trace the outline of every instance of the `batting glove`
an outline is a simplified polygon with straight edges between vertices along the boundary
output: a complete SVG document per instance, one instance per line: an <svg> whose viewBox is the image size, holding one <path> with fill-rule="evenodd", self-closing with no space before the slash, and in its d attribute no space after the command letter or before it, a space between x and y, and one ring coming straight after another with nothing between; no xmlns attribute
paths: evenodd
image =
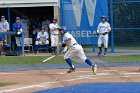
<svg viewBox="0 0 140 93"><path fill-rule="evenodd" d="M105 33L102 34L104 35L109 34L107 33L109 32L105 32Z"/></svg>

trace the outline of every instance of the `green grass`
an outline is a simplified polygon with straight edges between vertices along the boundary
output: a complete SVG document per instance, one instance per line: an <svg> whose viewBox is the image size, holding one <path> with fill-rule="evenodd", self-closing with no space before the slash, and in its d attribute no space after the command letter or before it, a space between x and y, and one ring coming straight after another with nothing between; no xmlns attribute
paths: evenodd
<svg viewBox="0 0 140 93"><path fill-rule="evenodd" d="M140 62L140 55L124 55L122 56L112 56L102 57L101 60L108 62Z"/></svg>
<svg viewBox="0 0 140 93"><path fill-rule="evenodd" d="M18 56L20 57L16 56L18 57L0 57L0 66L18 66L23 65L21 66L34 65L49 64L65 64L66 63L64 59L63 60L63 56L58 56L45 63L42 63L43 60L49 57L48 55L48 57L44 56Z"/></svg>
<svg viewBox="0 0 140 93"><path fill-rule="evenodd" d="M120 45L115 45L115 49L119 49L130 50L128 49L135 50L140 50L140 44L122 44ZM94 45L82 45L83 48L91 48L92 50L93 46ZM97 50L98 50L98 49L97 45L95 45ZM111 48L111 45L109 45L109 48Z"/></svg>
<svg viewBox="0 0 140 93"><path fill-rule="evenodd" d="M6 83L0 82L0 87L2 87L12 85L12 83Z"/></svg>
<svg viewBox="0 0 140 93"><path fill-rule="evenodd" d="M44 56L18 56L20 57L16 56L18 57L0 57L0 66L31 66L36 65L51 64L66 64L65 59L64 61L63 56L58 56L45 63L42 63L43 60L49 57L48 55L48 57ZM102 60L106 62L140 62L140 55L125 55L121 56L109 56L100 58L100 60Z"/></svg>

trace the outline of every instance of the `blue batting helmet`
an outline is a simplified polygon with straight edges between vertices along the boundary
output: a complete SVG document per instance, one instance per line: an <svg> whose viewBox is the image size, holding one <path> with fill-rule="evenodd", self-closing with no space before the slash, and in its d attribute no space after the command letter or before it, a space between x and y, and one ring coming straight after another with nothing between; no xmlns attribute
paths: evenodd
<svg viewBox="0 0 140 93"><path fill-rule="evenodd" d="M106 16L102 16L101 19L103 18L107 19L107 17Z"/></svg>
<svg viewBox="0 0 140 93"><path fill-rule="evenodd" d="M60 31L68 32L66 26L62 26L59 30Z"/></svg>
<svg viewBox="0 0 140 93"><path fill-rule="evenodd" d="M16 20L20 20L20 17L16 17Z"/></svg>

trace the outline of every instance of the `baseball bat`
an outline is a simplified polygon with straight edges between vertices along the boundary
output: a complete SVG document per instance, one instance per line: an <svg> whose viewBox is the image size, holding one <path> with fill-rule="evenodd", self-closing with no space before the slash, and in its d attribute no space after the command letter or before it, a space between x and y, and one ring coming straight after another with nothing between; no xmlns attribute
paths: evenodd
<svg viewBox="0 0 140 93"><path fill-rule="evenodd" d="M44 60L43 59L43 63L44 63L50 60L55 57L57 56L55 55L53 56L52 56Z"/></svg>

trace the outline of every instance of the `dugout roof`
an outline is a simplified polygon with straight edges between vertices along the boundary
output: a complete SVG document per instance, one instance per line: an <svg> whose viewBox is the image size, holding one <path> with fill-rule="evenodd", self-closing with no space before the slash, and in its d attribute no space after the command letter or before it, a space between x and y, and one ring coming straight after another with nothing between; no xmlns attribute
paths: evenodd
<svg viewBox="0 0 140 93"><path fill-rule="evenodd" d="M0 0L0 8L16 7L33 7L46 6L59 6L59 0Z"/></svg>

